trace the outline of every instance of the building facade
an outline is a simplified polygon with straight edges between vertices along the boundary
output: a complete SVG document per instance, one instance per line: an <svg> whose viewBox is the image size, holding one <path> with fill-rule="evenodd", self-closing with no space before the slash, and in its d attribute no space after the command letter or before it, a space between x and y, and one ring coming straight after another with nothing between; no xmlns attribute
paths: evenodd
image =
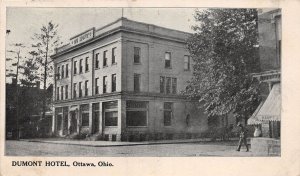
<svg viewBox="0 0 300 176"><path fill-rule="evenodd" d="M195 103L188 101L180 95L180 91L185 89L187 82L192 76L192 61L186 48L186 40L191 34L175 30L129 20L125 18L121 18L99 29L93 28L71 38L69 44L56 49L56 53L51 56L55 65L54 107L52 131L57 135L62 136L74 134L100 135L103 140L119 141L183 138L187 136L199 134L207 129L207 117L197 108Z"/></svg>
<svg viewBox="0 0 300 176"><path fill-rule="evenodd" d="M260 58L261 72L253 75L253 77L259 81L260 85L260 90L262 98L262 102L253 114L248 120L248 124L256 126L256 130L261 134L251 139L251 150L255 153L263 155L272 155L279 156L281 149L280 141L281 131L281 60L281 37L282 33L281 24L282 20L281 9L262 9L259 14L259 22L258 26L259 36L259 46Z"/></svg>

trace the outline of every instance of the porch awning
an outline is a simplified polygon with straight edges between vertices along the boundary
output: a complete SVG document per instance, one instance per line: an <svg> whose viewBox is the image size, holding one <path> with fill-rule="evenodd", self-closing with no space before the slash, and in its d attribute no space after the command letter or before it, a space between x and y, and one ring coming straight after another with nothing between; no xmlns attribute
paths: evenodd
<svg viewBox="0 0 300 176"><path fill-rule="evenodd" d="M262 106L264 102L261 102L255 111L252 115L248 120L247 124L252 125L257 125L263 123L259 120L258 120L256 115L257 115Z"/></svg>
<svg viewBox="0 0 300 176"><path fill-rule="evenodd" d="M257 109L248 121L248 124L259 124L259 122L266 121L280 121L281 119L281 99L280 84L274 84L271 91L264 103L263 103L261 107L259 106Z"/></svg>

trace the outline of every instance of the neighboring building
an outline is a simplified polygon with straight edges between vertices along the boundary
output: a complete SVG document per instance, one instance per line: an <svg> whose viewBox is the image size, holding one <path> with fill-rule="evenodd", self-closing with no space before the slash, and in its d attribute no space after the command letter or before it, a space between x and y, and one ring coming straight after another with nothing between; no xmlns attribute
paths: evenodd
<svg viewBox="0 0 300 176"><path fill-rule="evenodd" d="M50 134L51 124L51 119L49 118L50 102L47 102L47 109L48 113L45 119L41 119L42 109L42 100L43 92L40 88L40 83L38 82L34 85L30 86L26 86L18 84L14 78L11 84L7 83L6 86L6 138L9 139L16 139L19 130L19 138L28 138L45 136ZM52 90L50 85L47 90L47 95L52 95ZM16 93L18 92L18 98ZM18 120L19 124L16 124Z"/></svg>
<svg viewBox="0 0 300 176"><path fill-rule="evenodd" d="M185 89L187 82L192 76L192 61L187 50L185 41L191 34L157 26L129 20L125 18L121 18L99 29L92 28L70 39L70 44L56 49L56 53L51 56L55 64L54 109L52 130L56 134L62 136L78 133L90 135L101 135L103 140L141 140L162 139L183 138L192 134L199 134L207 129L207 117L196 106L193 102L188 101L180 95L180 91Z"/></svg>
<svg viewBox="0 0 300 176"><path fill-rule="evenodd" d="M281 36L282 32L281 27L281 9L265 9L260 12L259 17L259 22L258 26L260 43L259 52L260 50L260 60L262 72L253 75L260 83L260 88L262 95L262 102L252 116L248 119L248 124L256 126L257 130L261 131L262 138L252 138L251 143L252 151L262 154L273 155L280 155L280 148L281 104L281 91L280 76L281 72L280 68L281 64Z"/></svg>

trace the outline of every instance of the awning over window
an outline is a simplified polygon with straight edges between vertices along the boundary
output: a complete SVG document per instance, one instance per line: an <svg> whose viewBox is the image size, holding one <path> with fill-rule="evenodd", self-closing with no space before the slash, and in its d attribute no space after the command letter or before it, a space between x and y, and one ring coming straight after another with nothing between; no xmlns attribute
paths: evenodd
<svg viewBox="0 0 300 176"><path fill-rule="evenodd" d="M256 111L253 114L248 120L248 124L259 124L260 121L260 123L263 121L280 121L281 119L281 99L280 84L274 84L271 91L264 103L258 107Z"/></svg>

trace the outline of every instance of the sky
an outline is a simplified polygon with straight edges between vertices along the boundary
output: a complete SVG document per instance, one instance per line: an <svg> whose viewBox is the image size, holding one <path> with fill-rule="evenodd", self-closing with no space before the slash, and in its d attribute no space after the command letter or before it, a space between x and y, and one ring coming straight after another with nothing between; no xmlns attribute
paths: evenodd
<svg viewBox="0 0 300 176"><path fill-rule="evenodd" d="M23 53L28 53L31 45L33 43L31 38L35 33L39 33L42 26L47 24L50 21L59 25L58 33L61 37L62 44L67 44L70 38L93 27L99 28L116 20L122 16L122 8L49 8L17 7L8 7L6 14L6 30L10 30L10 33L6 37L6 50L12 50L11 45L15 43L22 43L29 48L23 48ZM164 27L192 33L191 26L195 24L193 15L196 9L192 8L123 8L123 16L131 20L152 24ZM12 72L16 73L16 68L11 66L11 61L6 63L6 69L12 70ZM6 57L14 58L16 54L11 53L7 53ZM11 82L8 78L6 81ZM19 64L24 64L24 61Z"/></svg>
<svg viewBox="0 0 300 176"><path fill-rule="evenodd" d="M11 32L7 38L7 43L14 43L18 42L29 43L34 32L38 32L41 26L49 21L59 24L59 33L62 37L62 42L67 42L69 38L86 30L92 27L98 28L116 20L122 16L122 8L34 8L15 7L7 9L7 29L11 30ZM194 23L193 15L195 8L123 8L123 16L129 19L161 26L188 32L192 32L191 27Z"/></svg>

